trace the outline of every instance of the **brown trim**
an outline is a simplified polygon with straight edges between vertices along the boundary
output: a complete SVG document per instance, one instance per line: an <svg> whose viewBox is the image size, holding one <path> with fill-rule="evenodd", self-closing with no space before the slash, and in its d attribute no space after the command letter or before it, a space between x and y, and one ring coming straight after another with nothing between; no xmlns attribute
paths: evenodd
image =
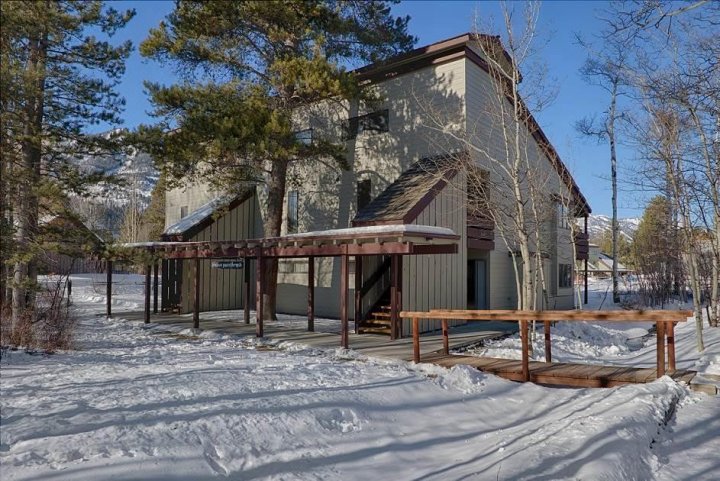
<svg viewBox="0 0 720 481"><path fill-rule="evenodd" d="M495 246L494 241L485 240L472 238L467 238L467 247L469 248L483 250L494 250Z"/></svg>

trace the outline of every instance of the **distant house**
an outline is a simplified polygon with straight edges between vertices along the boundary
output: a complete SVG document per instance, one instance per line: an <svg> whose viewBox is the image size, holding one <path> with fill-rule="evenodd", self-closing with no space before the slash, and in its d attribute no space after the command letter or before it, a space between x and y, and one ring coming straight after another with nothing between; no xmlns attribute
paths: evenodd
<svg viewBox="0 0 720 481"><path fill-rule="evenodd" d="M69 215L54 215L42 219L39 224L39 238L43 247L40 257L40 268L42 273L65 274L95 272L103 272L103 265L98 256L104 249L105 241L76 217Z"/></svg>
<svg viewBox="0 0 720 481"><path fill-rule="evenodd" d="M613 258L610 256L600 251L600 247L595 244L589 244L588 272L590 276L597 278L606 278L611 277L612 273ZM633 273L634 271L618 261L617 265L618 275L623 276Z"/></svg>
<svg viewBox="0 0 720 481"><path fill-rule="evenodd" d="M386 101L381 105L350 104L336 111L322 104L299 120L298 130L311 141L316 132L335 132L348 146L348 171L338 171L320 162L290 169L283 220L283 234L350 227L401 224L431 225L449 228L461 236L458 254L412 256L401 263L402 307L409 310L448 308L508 309L517 307L517 293L511 258L491 222L468 215L465 174L436 167L461 155L474 155L451 136L427 127L427 105L432 105L452 127L461 131L480 125L479 134L470 141L486 147L500 148L482 108L493 82L473 34L464 34L358 70L359 78L376 89ZM264 186L249 187L243 194L230 198L214 192L203 184L193 184L167 192L165 241L230 240L262 237ZM551 223L550 247L544 257L551 308L573 308L573 248L564 208L558 201L556 216ZM548 175L547 198L573 198L575 216L586 217L592 210L535 119L529 116L528 131L536 168ZM241 263L202 260L200 310L239 309L245 305L240 286L245 275L255 278ZM388 298L389 263L383 257L363 262L361 285L350 284L350 288L363 290L362 311L355 314L369 332L383 331L383 308ZM277 311L303 315L306 311L307 261L286 259L280 261ZM339 260L325 257L316 261L316 314L328 317L339 317ZM167 286L163 295L163 308L190 312L192 279L182 260L164 262L163 268ZM585 236L578 241L582 246L580 258L588 256Z"/></svg>

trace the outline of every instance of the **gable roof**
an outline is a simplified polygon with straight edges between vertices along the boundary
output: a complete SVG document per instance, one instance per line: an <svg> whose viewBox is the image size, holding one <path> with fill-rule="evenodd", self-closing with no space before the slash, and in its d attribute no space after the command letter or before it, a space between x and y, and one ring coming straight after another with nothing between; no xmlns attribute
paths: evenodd
<svg viewBox="0 0 720 481"><path fill-rule="evenodd" d="M410 224L446 185L457 172L453 165L453 155L421 159L413 164L405 171L377 197L359 211L352 222L352 226L362 226L392 224Z"/></svg>
<svg viewBox="0 0 720 481"><path fill-rule="evenodd" d="M212 224L215 220L215 214L225 209L232 210L253 196L255 192L255 188L250 188L235 196L225 195L217 197L200 207L188 215L166 229L161 236L164 241L187 241L200 232Z"/></svg>
<svg viewBox="0 0 720 481"><path fill-rule="evenodd" d="M473 33L466 33L461 35L425 46L355 70L359 80L370 83L379 82L432 65L436 65L465 58L485 71L490 72L490 65L471 48L471 44L482 39L488 40L497 46L509 63L513 61L502 45L499 37ZM588 215L593 211L563 161L530 111L520 98L520 103L526 114L526 122L528 130L544 152L562 180L572 194L578 208L578 213Z"/></svg>

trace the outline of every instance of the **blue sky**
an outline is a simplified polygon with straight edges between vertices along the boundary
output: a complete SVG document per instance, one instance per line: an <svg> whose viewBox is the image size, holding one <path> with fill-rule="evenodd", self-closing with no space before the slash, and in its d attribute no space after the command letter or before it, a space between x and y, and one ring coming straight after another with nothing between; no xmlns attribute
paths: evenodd
<svg viewBox="0 0 720 481"><path fill-rule="evenodd" d="M596 10L603 7L603 2L548 1L542 4L538 26L549 43L541 51L542 59L547 65L549 77L559 86L556 101L543 111L535 113L538 121L568 167L593 208L594 213L609 214L611 207L607 145L597 145L594 140L582 138L576 131L574 125L582 117L602 112L607 102L602 90L586 84L578 72L586 56L583 48L576 44L575 35L592 36L602 27L595 17ZM394 12L399 15L410 15L410 32L418 38L418 47L473 30L473 19L477 17L483 25L500 19L500 10L496 2L458 1L406 1L394 7ZM143 89L143 80L150 80L162 83L172 83L175 78L172 68L143 59L135 49L127 65L127 71L119 89L126 99L125 126L132 128L141 123L150 121L148 114L150 107ZM119 1L112 4L116 9L135 8L137 15L124 30L115 37L120 40L131 39L136 46L147 36L148 30L158 24L173 8L173 2L161 1ZM643 203L637 194L621 191L619 197L619 217L641 216ZM619 162L627 164L632 162L632 151L619 150Z"/></svg>

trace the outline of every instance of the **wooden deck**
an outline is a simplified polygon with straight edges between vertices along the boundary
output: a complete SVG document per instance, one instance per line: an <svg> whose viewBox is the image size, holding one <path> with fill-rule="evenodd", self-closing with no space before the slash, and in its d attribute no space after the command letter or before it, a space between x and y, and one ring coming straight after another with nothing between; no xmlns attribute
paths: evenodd
<svg viewBox="0 0 720 481"><path fill-rule="evenodd" d="M657 379L657 369L651 368L615 367L609 366L569 363L547 363L535 361L530 361L530 381L540 384L579 387L611 387L629 384L648 383ZM523 381L522 361L496 358L478 357L462 355L446 355L439 352L422 356L421 362L432 363L447 368L457 365L468 365L484 372L490 373L513 381ZM696 373L688 370L678 370L671 374L667 373L674 379L690 384Z"/></svg>

